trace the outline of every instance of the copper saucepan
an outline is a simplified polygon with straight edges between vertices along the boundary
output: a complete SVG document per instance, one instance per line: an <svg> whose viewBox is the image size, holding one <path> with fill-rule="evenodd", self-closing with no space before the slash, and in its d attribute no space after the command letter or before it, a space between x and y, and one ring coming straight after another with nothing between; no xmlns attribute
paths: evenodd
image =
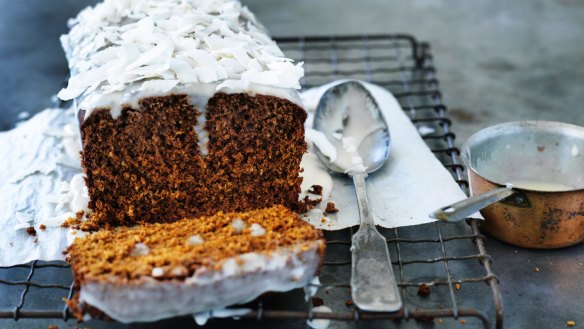
<svg viewBox="0 0 584 329"><path fill-rule="evenodd" d="M462 157L469 170L469 182L472 197L459 203L442 208L431 215L445 221L456 221L477 211L482 208L481 213L485 219L480 226L491 235L501 240L517 246L540 249L564 247L584 242L584 127L564 123L544 121L521 121L496 125L482 130L475 134L461 147Z"/></svg>

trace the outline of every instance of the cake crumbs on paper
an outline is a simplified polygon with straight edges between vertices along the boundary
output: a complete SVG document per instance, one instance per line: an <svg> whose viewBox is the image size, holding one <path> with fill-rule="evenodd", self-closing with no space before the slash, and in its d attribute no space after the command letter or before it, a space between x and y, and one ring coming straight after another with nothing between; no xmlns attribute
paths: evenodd
<svg viewBox="0 0 584 329"><path fill-rule="evenodd" d="M576 324L576 322L572 320L568 320L567 322L566 320L566 326L571 327L575 326Z"/></svg>
<svg viewBox="0 0 584 329"><path fill-rule="evenodd" d="M422 283L418 288L417 294L420 296L425 297L429 295L431 291L429 285L425 283Z"/></svg>
<svg viewBox="0 0 584 329"><path fill-rule="evenodd" d="M46 225L44 224L40 224L39 229L44 231L45 229L46 231Z"/></svg>
<svg viewBox="0 0 584 329"><path fill-rule="evenodd" d="M313 209L322 202L322 198L318 198L313 200L308 197L310 196L305 196L304 199L298 202L298 211L301 213L305 213Z"/></svg>
<svg viewBox="0 0 584 329"><path fill-rule="evenodd" d="M313 207L321 203L323 198L311 199L307 196L305 196L304 201L305 204L310 207L311 206Z"/></svg>
<svg viewBox="0 0 584 329"><path fill-rule="evenodd" d="M63 228L71 228L82 231L87 232L92 232L99 231L100 227L97 221L92 220L92 215L86 215L84 211L80 211L76 213L75 217L71 217L65 220L60 226ZM105 226L106 229L111 227Z"/></svg>
<svg viewBox="0 0 584 329"><path fill-rule="evenodd" d="M325 212L330 214L339 212L339 211L336 207L334 202L328 202L325 209Z"/></svg>
<svg viewBox="0 0 584 329"><path fill-rule="evenodd" d="M37 243L38 243L39 239L37 238L39 237L35 238L36 239L32 242Z"/></svg>
<svg viewBox="0 0 584 329"><path fill-rule="evenodd" d="M31 226L26 228L26 233L30 235L31 236L36 236L37 233L35 228L33 227L35 226Z"/></svg>
<svg viewBox="0 0 584 329"><path fill-rule="evenodd" d="M321 298L318 297L314 297L311 299L313 307L316 307L324 305L324 300Z"/></svg>
<svg viewBox="0 0 584 329"><path fill-rule="evenodd" d="M308 193L317 195L322 196L323 187L320 185L312 185L310 189L309 188Z"/></svg>
<svg viewBox="0 0 584 329"><path fill-rule="evenodd" d="M76 216L67 218L60 226L63 228L67 228L71 227L72 228L79 229L79 227L82 223L82 218L84 213L85 212L81 211L77 213L76 212Z"/></svg>

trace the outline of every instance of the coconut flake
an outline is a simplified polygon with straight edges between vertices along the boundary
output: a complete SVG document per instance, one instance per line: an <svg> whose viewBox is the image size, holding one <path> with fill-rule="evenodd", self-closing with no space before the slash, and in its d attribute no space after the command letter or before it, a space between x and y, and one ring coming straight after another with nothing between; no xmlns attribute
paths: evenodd
<svg viewBox="0 0 584 329"><path fill-rule="evenodd" d="M151 276L156 278L161 277L165 274L165 272L163 268L159 267L154 267L151 272Z"/></svg>
<svg viewBox="0 0 584 329"><path fill-rule="evenodd" d="M284 57L281 51L250 12L238 2L211 1L202 3L192 0L158 0L130 1L106 0L101 3L83 10L76 19L70 21L71 31L60 39L69 61L72 76L69 80L68 87L59 92L59 99L68 100L83 96L91 96L93 104L99 104L99 97L106 97L108 93L131 91L135 82L143 88L162 94L170 92L174 87L188 87L194 83L217 83L217 92L224 88L245 91L253 84L283 88L300 88L299 81L303 74L302 63L295 64L289 59ZM167 83L154 80L171 80Z"/></svg>
<svg viewBox="0 0 584 329"><path fill-rule="evenodd" d="M193 246L195 246L200 245L204 243L204 241L201 237L200 235L191 235L187 240L187 244Z"/></svg>
<svg viewBox="0 0 584 329"><path fill-rule="evenodd" d="M196 74L199 81L203 83L209 83L217 80L218 78L217 71L214 69L210 67L198 67L194 69L194 70Z"/></svg>
<svg viewBox="0 0 584 329"><path fill-rule="evenodd" d="M146 245L143 243L137 243L134 247L130 254L130 256L141 256L148 255L150 252L150 248Z"/></svg>
<svg viewBox="0 0 584 329"><path fill-rule="evenodd" d="M246 227L246 225L244 221L240 218L234 218L232 221L231 225L233 230L235 234L241 234Z"/></svg>
<svg viewBox="0 0 584 329"><path fill-rule="evenodd" d="M22 212L16 212L15 216L18 222L14 227L14 231L27 228L31 226L30 222L32 222L34 218L32 214L30 214Z"/></svg>
<svg viewBox="0 0 584 329"><path fill-rule="evenodd" d="M250 227L250 235L254 237L257 237L262 236L266 234L266 230L260 225L256 223L253 223Z"/></svg>
<svg viewBox="0 0 584 329"><path fill-rule="evenodd" d="M154 91L167 92L170 90L179 83L179 80L148 80L150 81L146 81L141 85L140 90L146 91L147 90Z"/></svg>
<svg viewBox="0 0 584 329"><path fill-rule="evenodd" d="M171 59L170 64L170 69L176 74L176 78L182 83L194 83L198 82L197 75L190 65L186 61L178 59Z"/></svg>

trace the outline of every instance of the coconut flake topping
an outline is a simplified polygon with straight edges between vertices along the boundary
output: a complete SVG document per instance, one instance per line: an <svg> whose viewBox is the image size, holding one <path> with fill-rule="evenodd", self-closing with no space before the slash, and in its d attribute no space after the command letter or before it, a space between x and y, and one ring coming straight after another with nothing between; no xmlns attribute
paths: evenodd
<svg viewBox="0 0 584 329"><path fill-rule="evenodd" d="M95 92L104 95L115 92L125 91L129 86L139 84L141 90L165 93L176 87L186 87L199 83L217 83L216 90L245 90L251 84L300 89L299 80L303 74L302 63L293 64L264 32L264 28L247 8L232 0L107 0L93 7L87 7L74 19L69 22L70 34L60 37L69 61L71 76L67 87L59 92L59 98L69 100Z"/></svg>

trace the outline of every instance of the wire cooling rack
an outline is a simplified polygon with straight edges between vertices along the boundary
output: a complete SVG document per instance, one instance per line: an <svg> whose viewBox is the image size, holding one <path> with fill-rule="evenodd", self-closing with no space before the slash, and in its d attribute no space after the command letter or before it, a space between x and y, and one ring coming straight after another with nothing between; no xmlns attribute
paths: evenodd
<svg viewBox="0 0 584 329"><path fill-rule="evenodd" d="M469 219L465 222L457 224L432 223L413 227L380 230L387 240L404 306L396 313L373 313L360 311L352 304L349 285L351 260L350 247L353 229L325 233L328 246L320 276L321 284L310 285L319 292L307 302L301 289L292 292L268 294L245 306L253 310L244 317L287 319L328 319L342 321L369 321L389 326L396 321L414 319L413 327L423 327L430 322L441 324L467 324L471 327L502 328L503 310L498 280L492 269L492 260L486 252L483 236L479 232L476 220ZM287 57L304 62L305 76L301 82L304 89L345 78L365 80L383 86L392 92L434 153L450 172L466 193L468 184L463 177L464 168L459 161L459 150L453 145L455 139L435 74L429 44L419 42L409 35L368 35L364 36L298 37L275 38ZM72 275L69 266L62 262L47 262L35 261L28 264L0 268L0 318L69 318L69 312L62 299L73 295ZM320 312L314 306L327 305L333 312Z"/></svg>

